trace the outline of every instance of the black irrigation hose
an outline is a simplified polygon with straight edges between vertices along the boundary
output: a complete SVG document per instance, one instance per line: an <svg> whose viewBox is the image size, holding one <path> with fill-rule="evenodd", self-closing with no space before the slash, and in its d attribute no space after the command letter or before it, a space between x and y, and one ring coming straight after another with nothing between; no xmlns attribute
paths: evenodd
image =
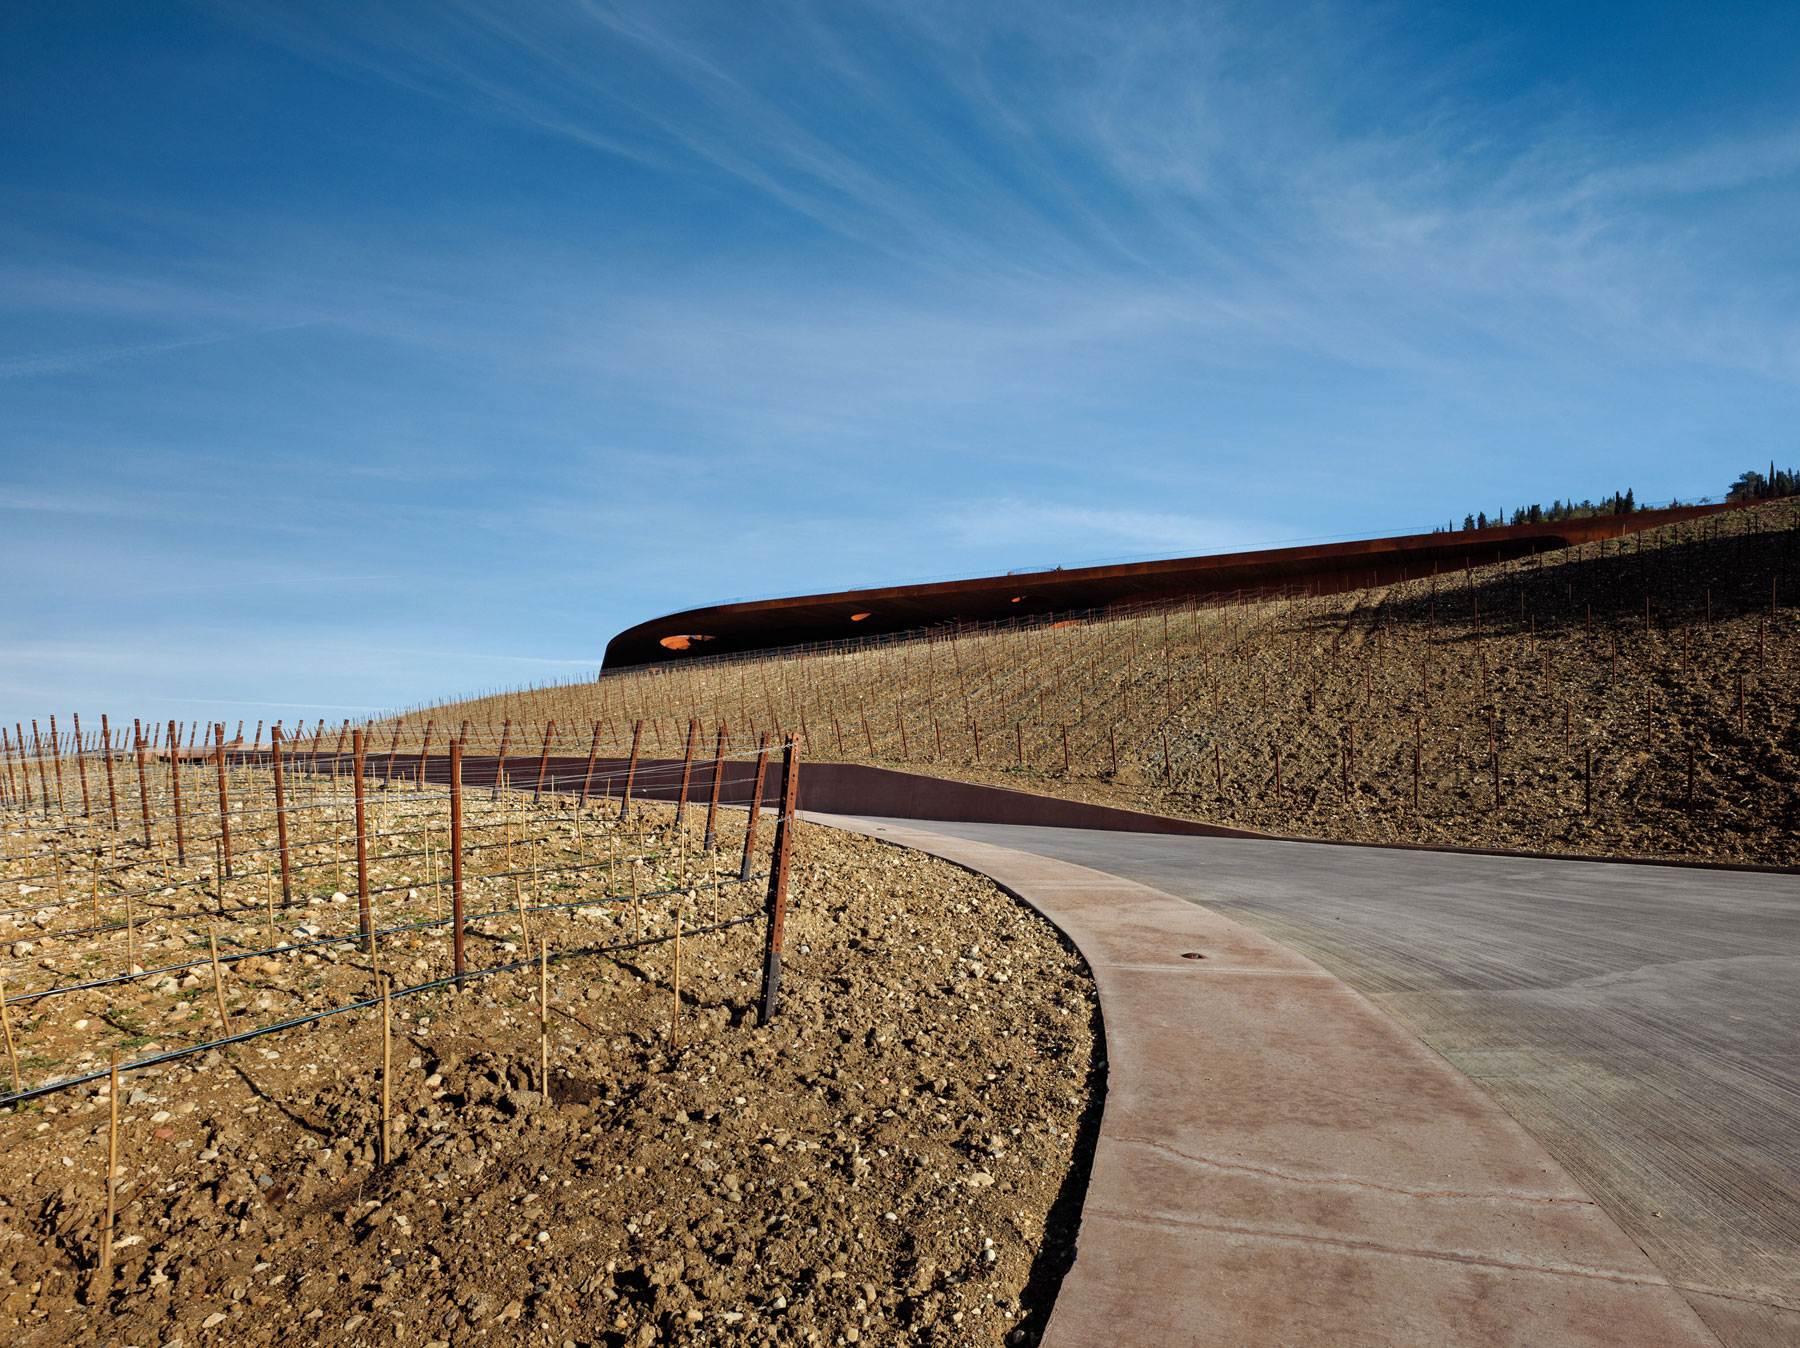
<svg viewBox="0 0 1800 1348"><path fill-rule="evenodd" d="M251 1041L263 1036L321 1021L337 1014L380 1006L382 999L377 997L167 1052L117 1067L120 1074L135 1072L204 1051ZM531 959L466 971L460 981L456 975L397 990L390 990L388 997L393 1000L478 978L535 967L539 961ZM0 1109L110 1076L110 1068L0 1096ZM596 946L561 952L550 960L555 963L581 956L593 956L663 944L675 939L674 934L605 946ZM759 912L702 927L686 929L681 934L688 937L718 932L762 918Z"/></svg>
<svg viewBox="0 0 1800 1348"><path fill-rule="evenodd" d="M637 769L636 778L641 787L671 783L684 776L685 768L679 768L672 762L665 761L654 766L647 765ZM314 810L334 809L352 799L347 797L333 797L324 801L298 802L284 807L288 812L299 813ZM725 754L726 759L747 761L757 756L763 750L746 748ZM571 782L574 778L551 778L547 785L548 792L554 796L571 794L566 790L558 790L558 781ZM534 783L530 786L514 785L509 782L506 788L509 792L539 794ZM279 813L272 807L259 807L251 811L240 808L239 815L266 815ZM176 817L172 811L166 813L159 810L152 815L152 823L168 823ZM322 778L328 774L303 768L295 768L298 775L304 779ZM198 820L209 817L210 811L183 811L181 818ZM626 776L622 769L613 769L603 779L603 786L610 788L615 777ZM247 850L243 855L252 855L276 849L264 847ZM23 882L43 878L55 879L54 875L20 877ZM704 759L696 758L693 764L702 765L714 761L710 756ZM481 784L471 784L467 789L475 791L484 789ZM529 755L521 755L519 761L529 764ZM374 837L402 835L396 833L368 835ZM590 800L599 799L610 803L610 796L598 798L589 796ZM436 798L439 794L435 789L430 795ZM64 828L70 828L73 824L65 823ZM487 784L486 789L492 789L493 784Z"/></svg>
<svg viewBox="0 0 1800 1348"><path fill-rule="evenodd" d="M91 896L59 900L53 903L38 905L23 905L12 908L0 908L0 917L70 907L94 901ZM117 889L104 897L111 899L148 896L170 887L165 876L163 882L133 890ZM298 872L344 866L346 861L301 861L289 867L291 872ZM648 829L637 831L627 831L604 836L622 840L651 836L657 830ZM497 843L468 843L464 848L465 854L507 846L504 840ZM381 861L404 860L424 856L424 851L383 855L372 859ZM6 883L27 883L35 879L53 879L53 876L9 877ZM250 855L280 851L278 847L253 849L237 855ZM411 830L403 832L364 835L370 838L394 836L410 836ZM181 881L180 887L196 886L198 881ZM301 843L299 848L320 845L316 843ZM115 869L130 869L126 866Z"/></svg>
<svg viewBox="0 0 1800 1348"><path fill-rule="evenodd" d="M210 963L210 959L166 966L136 974L117 975L81 984L66 985L6 998L6 1005L22 1005L65 993L118 985L142 978L165 974ZM320 945L334 945L360 940L360 932L351 936L323 939L297 946L292 944L243 952L223 958L227 962L268 954L305 949ZM701 885L686 885L653 891L634 897L653 898L697 888L723 889L726 885L752 883L760 877L753 876L746 880L718 881ZM621 859L631 864L653 859L645 855L625 858L615 858L573 867L561 867L547 873L552 875L580 870L590 870L615 866ZM390 934L442 925L453 920L447 917L379 930L375 935ZM116 930L112 925L104 927L45 933L46 936L63 938ZM583 900L564 904L535 905L525 911L534 913L586 906L593 901ZM109 899L146 896L170 887L165 884L139 891L121 891L108 895ZM530 871L510 871L474 878L478 880L504 879L534 874ZM465 923L513 912L517 909L502 909L465 917ZM227 916L231 912L264 911L257 905L241 905L235 909L204 914L208 916ZM178 921L203 915L199 913L178 913L154 920L161 921ZM615 836L628 838L652 835L659 830L644 829ZM93 900L77 898L62 901L52 907L68 907ZM417 888L415 885L385 887L370 894L396 892L402 888ZM0 914L43 911L43 908L21 908L10 910L0 910ZM476 851L505 845L505 843L478 845L465 850ZM622 902L623 898L610 900L603 898L600 902ZM748 751L743 757L762 751ZM319 867L329 863L313 863ZM518 788L522 793L526 788Z"/></svg>
<svg viewBox="0 0 1800 1348"><path fill-rule="evenodd" d="M74 874L72 870L67 876L60 876L52 871L43 875L25 875L11 876L6 884L31 884L36 880L47 880L59 884ZM323 803L295 804L286 807L289 813L301 813L307 810L323 810L347 803L349 796L341 800L335 799ZM280 850L279 846L259 846L259 848L235 848L231 857L257 857ZM365 833L365 839L373 840L391 837L410 837L412 830L390 830L379 833ZM181 814L183 820L200 821L212 818L210 810L190 810ZM470 830L480 830L484 828L506 828L506 822L488 822L474 821L467 825ZM492 842L472 842L465 851L479 851L483 848L505 845ZM651 828L617 834L613 837L637 837L658 831ZM301 862L301 866L292 869L305 869L309 866L337 866L338 862ZM113 871L128 871L131 867L131 861L122 866L110 866L101 875L112 875ZM639 772L639 780L649 784L655 777L655 772ZM170 822L174 815L151 815L151 822ZM273 807L266 810L244 810L238 815L249 815L253 813L278 813ZM508 786L509 793L516 789L519 794L532 790L531 786ZM85 848L75 848L67 854L71 857L78 857L89 850ZM197 843L219 839L215 832L208 836L193 840ZM673 768L668 768L670 782L676 780L681 775ZM31 912L35 909L0 909L0 914L7 912ZM302 842L302 848L318 846L317 842ZM400 853L405 857L413 857L424 853ZM153 893L150 888L130 893ZM25 837L31 837L33 830L24 830ZM111 898L119 898L125 891L118 891ZM71 903L87 902L85 900L66 900ZM434 791L435 799L446 799L448 792L442 797L437 797ZM482 790L477 786L470 786L470 790ZM72 828L72 824L65 824L64 829Z"/></svg>
<svg viewBox="0 0 1800 1348"><path fill-rule="evenodd" d="M72 870L64 874L40 873L8 877L6 883L28 884L41 880L62 884L73 879L77 873ZM233 849L233 860L278 853L281 849L277 845ZM390 837L411 837L414 829L367 833L363 836L371 842ZM118 872L129 870L144 863L142 858L138 863L127 862L101 871L99 875L109 883L117 883L109 878ZM343 862L303 861L289 867L294 871L345 864ZM133 891L118 890L106 897L119 898L129 892L133 895L146 894L167 886L161 885ZM465 853L505 846L503 841L499 843L470 843L465 848ZM424 851L386 854L382 860L403 859L425 855ZM37 911L35 907L21 906L8 909L0 909L0 915ZM618 838L643 836L657 832L652 829L609 835ZM478 822L466 825L471 830L507 826L500 824ZM55 907L90 901L78 898L42 906ZM323 845L316 841L295 844L299 848ZM342 838L334 838L333 842L349 842L355 840L352 834ZM218 835L214 834L207 838L196 839L196 843L216 840ZM77 849L69 855L81 856L87 849Z"/></svg>
<svg viewBox="0 0 1800 1348"><path fill-rule="evenodd" d="M610 858L606 861L542 869L535 874L547 876L594 869L621 863L630 864L660 859L662 854L646 854ZM266 904L240 904L235 907L174 913L154 920L169 921L198 916L224 917L237 913L266 911ZM61 939L121 930L123 923L119 921L94 927L47 931L42 932L37 939ZM530 870L470 875L469 883L533 875ZM370 897L429 886L431 881L370 889ZM36 909L0 910L0 916L11 912L38 912L92 902L86 898L66 901ZM129 896L140 898L157 894L171 886L163 885L146 890L129 892ZM111 899L127 898L127 892L120 891L104 897ZM282 906L284 910L294 905L284 902ZM383 862L396 858L382 857ZM481 849L464 848L465 852ZM297 871L307 867L293 867Z"/></svg>
<svg viewBox="0 0 1800 1348"><path fill-rule="evenodd" d="M49 997L113 986L212 964L210 957L147 970L134 974L114 975L103 979L6 996L5 1003L8 1007L25 1005ZM527 914L549 912L614 903L623 903L634 897L641 901L702 888L724 889L728 885L749 885L768 879L766 873L752 876L749 880L725 880L698 886L684 886L652 891L636 896L607 896L597 899L589 898L561 904L536 905L525 908ZM219 956L220 964L251 958L359 942L362 934L358 931L347 935L328 937L298 944L291 943ZM372 936L391 935L445 925L453 921L454 917L442 917L375 930ZM464 915L464 927L489 918L517 915L516 906Z"/></svg>

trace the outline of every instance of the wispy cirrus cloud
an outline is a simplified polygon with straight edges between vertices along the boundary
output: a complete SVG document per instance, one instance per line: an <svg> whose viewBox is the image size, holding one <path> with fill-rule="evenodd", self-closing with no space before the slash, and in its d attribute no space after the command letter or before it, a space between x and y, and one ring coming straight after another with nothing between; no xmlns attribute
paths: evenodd
<svg viewBox="0 0 1800 1348"><path fill-rule="evenodd" d="M1056 555L1047 559L1050 565L1086 565L1127 555L1186 555L1278 545L1277 531L1267 524L1232 518L1207 519L1183 513L1084 507L1052 502L1000 497L955 510L945 522L945 533L960 546L1023 548L1033 546L1055 548Z"/></svg>
<svg viewBox="0 0 1800 1348"><path fill-rule="evenodd" d="M1638 351L1784 372L1796 325L1787 312L1696 268L1690 223L1662 218L1661 200L1718 186L1793 178L1799 128L1715 133L1702 143L1624 145L1584 123L1579 108L1522 96L1500 112L1468 91L1495 58L1478 48L1423 57L1395 39L1408 21L1404 8L1360 12L1320 6L1274 30L1236 7L1106 13L1053 4L1023 23L989 9L789 5L767 32L713 6L589 5L524 9L464 1L424 23L357 10L257 11L262 30L321 60L678 177L721 178L962 298L884 296L901 325L931 304L975 334L987 323L1072 349L1166 337L1214 360L1254 347L1362 366L1446 375L1493 353L1549 345L1590 353L1595 335ZM728 332L736 286L725 285L715 325L670 314L701 339ZM1751 319L1769 331L1763 344L1709 339L1709 330ZM830 320L803 299L788 327ZM748 349L779 347L782 325L769 324ZM898 352L942 349L925 337Z"/></svg>
<svg viewBox="0 0 1800 1348"><path fill-rule="evenodd" d="M587 664L608 633L652 613L729 597L1394 531L1557 494L1709 492L1790 437L1800 407L1799 96L1772 84L1752 112L1724 104L1670 116L1610 105L1584 61L1522 63L1520 51L1566 49L1556 19L1410 3L1037 5L784 1L754 10L703 0L450 0L435 8L235 2L184 9L184 36L122 55L70 19L56 51L0 52L0 86L20 91L0 138L1 507L16 534L7 619L20 638L98 624L122 654L106 676L189 694L271 669L289 694L346 705L392 698ZM220 632L236 632L242 660L216 659Z"/></svg>
<svg viewBox="0 0 1800 1348"><path fill-rule="evenodd" d="M112 362L145 357L237 340L243 337L263 335L272 331L290 331L302 325L295 324L274 328L263 328L251 333L220 334L182 339L79 348L69 350L0 357L0 380L19 379L84 371Z"/></svg>

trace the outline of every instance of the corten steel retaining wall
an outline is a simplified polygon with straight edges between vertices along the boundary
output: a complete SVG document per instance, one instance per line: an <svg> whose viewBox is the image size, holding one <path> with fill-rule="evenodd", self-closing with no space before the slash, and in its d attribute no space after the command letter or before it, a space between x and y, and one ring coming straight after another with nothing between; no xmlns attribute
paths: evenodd
<svg viewBox="0 0 1800 1348"><path fill-rule="evenodd" d="M862 764L807 761L799 779L799 809L824 813L979 823L1014 824L1219 837L1268 838L1269 834ZM551 756L545 769L545 790L579 795L585 778L591 781L590 800L609 794L617 802L630 762L622 757L596 758L590 779L586 757ZM632 793L633 800L675 801L680 793L681 759L639 758ZM741 809L748 803L755 775L755 758L735 757L724 762L719 803ZM499 758L464 755L461 774L465 792L494 786ZM534 753L507 758L507 785L514 791L532 791L538 780L540 757ZM689 808L705 811L712 786L714 761L695 759L688 787ZM772 745L762 804L771 810L779 806L779 746ZM433 755L426 766L427 782L448 784L448 757ZM352 757L319 755L318 773L353 771ZM296 753L288 771L304 772L311 756ZM408 780L419 764L416 755L406 765ZM240 756L266 762L267 752ZM381 774L374 765L367 765L373 777Z"/></svg>
<svg viewBox="0 0 1800 1348"><path fill-rule="evenodd" d="M714 605L659 617L624 630L608 643L603 669L683 664L681 651L661 646L662 639L699 634L707 639L688 651L695 658L897 633L954 623L989 623L1127 606L1227 597L1234 592L1291 586L1298 594L1329 594L1418 579L1626 535L1742 507L1733 502L1468 531L1393 537L1252 552L1099 566Z"/></svg>
<svg viewBox="0 0 1800 1348"><path fill-rule="evenodd" d="M1020 825L1289 842L1306 844L1682 868L1800 874L1800 867L1687 859L1568 853L1439 844L1345 840L1282 835L1071 800L863 764L806 761L801 774L798 807L801 811L850 816ZM680 794L681 759L639 758L633 800L675 801ZM748 803L755 772L755 759L733 758L724 762L720 804L741 809ZM544 789L579 794L587 767L586 757L550 757ZM629 766L626 758L595 759L590 797L597 799L608 790L616 802ZM464 789L491 788L496 778L497 756L463 758ZM713 760L695 760L689 784L689 809L704 812L711 791ZM508 756L507 782L512 790L529 791L537 784L538 757ZM772 746L762 805L771 810L779 808L778 746ZM427 768L427 781L448 784L448 758L433 756ZM332 771L332 756L320 755L318 772ZM346 754L337 763L339 771L350 772L353 760Z"/></svg>

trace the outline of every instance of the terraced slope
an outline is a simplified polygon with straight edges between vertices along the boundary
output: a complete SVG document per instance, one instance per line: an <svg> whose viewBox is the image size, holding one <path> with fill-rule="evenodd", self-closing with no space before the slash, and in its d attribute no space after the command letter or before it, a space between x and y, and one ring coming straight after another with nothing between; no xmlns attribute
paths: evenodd
<svg viewBox="0 0 1800 1348"><path fill-rule="evenodd" d="M1797 507L1785 500L1599 544L1342 595L1183 607L1110 617L925 635L859 650L790 652L609 675L590 682L513 691L410 712L377 728L414 746L429 722L439 739L458 726L485 752L537 753L547 726L556 752L623 752L640 718L646 754L681 755L690 719L699 722L696 755L709 755L722 722L738 747L766 732L802 732L809 757L868 761L1301 836L1800 863L1794 687Z"/></svg>

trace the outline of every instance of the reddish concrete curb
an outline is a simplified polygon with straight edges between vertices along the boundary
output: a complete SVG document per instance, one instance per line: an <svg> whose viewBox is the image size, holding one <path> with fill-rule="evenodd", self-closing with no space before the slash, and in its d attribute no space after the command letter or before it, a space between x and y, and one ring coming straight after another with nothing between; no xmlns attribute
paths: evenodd
<svg viewBox="0 0 1800 1348"><path fill-rule="evenodd" d="M1044 1340L1048 1348L1138 1345L1263 1345L1379 1348L1644 1344L1667 1348L1718 1348L1718 1341L1650 1261L1536 1141L1456 1069L1323 969L1253 930L1142 884L1009 849L834 815L807 817L932 853L989 876L1053 921L1082 951L1099 987L1111 1070L1075 1264L1065 1279Z"/></svg>

